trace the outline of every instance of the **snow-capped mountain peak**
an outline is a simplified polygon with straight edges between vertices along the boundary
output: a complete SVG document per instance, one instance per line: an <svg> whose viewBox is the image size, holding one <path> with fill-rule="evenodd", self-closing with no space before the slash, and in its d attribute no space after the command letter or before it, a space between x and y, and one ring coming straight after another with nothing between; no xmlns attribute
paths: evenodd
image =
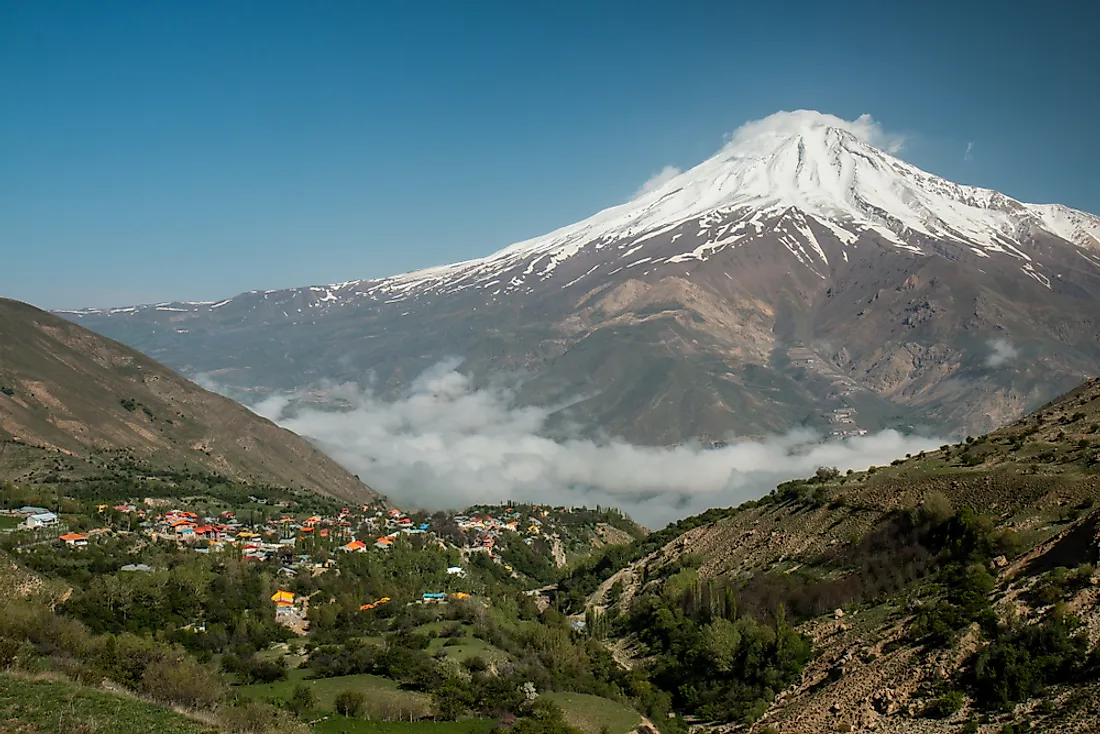
<svg viewBox="0 0 1100 734"><path fill-rule="evenodd" d="M1044 282L1048 276L1036 275L1024 243L1037 229L1085 248L1100 248L1100 218L1062 206L1025 204L992 190L956 184L922 170L892 155L901 149L903 140L885 135L867 114L852 121L813 111L780 112L742 126L716 155L624 204L606 209L580 222L530 240L519 242L484 258L404 274L366 284L371 292L388 293L459 288L500 281L499 292L526 291L533 279L553 279L561 264L585 251L600 250L634 259L601 268L606 272L641 261L647 249L690 221L699 220L698 237L683 237L684 250L648 259L647 268L704 259L758 235L792 208L801 214L786 220L799 244L784 243L799 259L804 248L812 260L826 257L810 231L809 219L829 231L846 246L867 235L915 253L925 254L927 241L947 241L968 248L980 257L1000 255L1016 258L1029 277ZM1090 252L1085 258L1100 268L1100 257Z"/></svg>
<svg viewBox="0 0 1100 734"><path fill-rule="evenodd" d="M464 373L491 385L496 376L524 375L522 405L564 405L562 425L584 425L647 444L782 432L796 425L818 425L831 436L854 436L880 428L925 425L942 435L983 431L1077 383L1100 362L1100 218L1062 206L1024 204L996 191L952 183L897 158L902 140L885 135L868 116L850 121L802 110L775 115L743 126L713 157L580 222L477 259L379 279L247 293L215 302L165 303L71 314L92 329L147 349L170 365L256 392L306 389L329 383L367 382L392 397L433 362L459 357Z"/></svg>
<svg viewBox="0 0 1100 734"><path fill-rule="evenodd" d="M359 299L391 304L425 295L480 289L490 298L533 292L534 288L586 286L600 277L622 272L641 272L707 260L720 253L765 238L788 251L821 279L831 264L817 233L826 232L846 249L871 239L916 255L929 255L931 243L952 246L979 258L1008 257L1023 274L1049 288L1057 273L1046 273L1033 248L1036 238L1052 237L1073 244L1089 267L1100 267L1100 217L1056 204L1025 204L993 190L957 184L920 169L894 156L905 141L885 134L868 114L851 121L810 110L781 112L741 126L716 155L623 203L540 237L514 244L485 257L369 281L355 280L302 291L315 309L325 309ZM212 310L230 304L187 305Z"/></svg>

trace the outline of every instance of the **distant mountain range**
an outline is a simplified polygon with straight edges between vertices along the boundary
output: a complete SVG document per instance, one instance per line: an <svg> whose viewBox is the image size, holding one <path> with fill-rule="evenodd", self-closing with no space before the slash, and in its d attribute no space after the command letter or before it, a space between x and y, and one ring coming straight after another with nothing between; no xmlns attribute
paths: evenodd
<svg viewBox="0 0 1100 734"><path fill-rule="evenodd" d="M266 420L233 401L199 387L137 351L23 303L0 298L0 481L35 482L64 465L77 465L88 476L105 469L117 475L123 465L214 474L243 483L313 491L352 501L369 501L378 495L302 438Z"/></svg>
<svg viewBox="0 0 1100 734"><path fill-rule="evenodd" d="M208 374L225 385L263 392L370 379L382 393L397 391L420 371L446 357L462 357L464 370L482 382L501 374L525 374L524 402L563 405L559 418L645 444L768 434L805 424L837 436L892 427L925 426L939 433L977 433L1003 424L1100 370L1100 218L1058 205L1024 204L992 190L954 184L915 167L871 145L854 124L812 111L777 114L746 126L717 155L628 202L541 237L513 245L487 257L382 279L243 294L217 302L170 303L65 312L66 317L144 351L187 375Z"/></svg>

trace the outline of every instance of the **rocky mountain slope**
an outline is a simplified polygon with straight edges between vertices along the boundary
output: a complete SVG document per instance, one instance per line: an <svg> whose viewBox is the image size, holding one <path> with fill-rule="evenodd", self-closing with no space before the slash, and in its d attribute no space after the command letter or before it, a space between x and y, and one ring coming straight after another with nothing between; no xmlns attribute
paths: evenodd
<svg viewBox="0 0 1100 734"><path fill-rule="evenodd" d="M116 463L120 457L151 467L211 472L241 482L312 490L352 500L374 498L374 492L303 439L230 400L200 388L137 351L96 334L66 320L12 300L0 300L0 479L24 480L58 465L59 458L82 463L89 469Z"/></svg>
<svg viewBox="0 0 1100 734"><path fill-rule="evenodd" d="M660 532L667 544L642 549L641 556L605 579L587 601L588 610L625 615L649 596L680 601L699 589L732 588L741 614L769 616L781 604L813 646L813 655L794 684L779 694L751 730L923 732L1024 731L1031 722L1045 732L1087 732L1100 728L1100 576L1096 572L1100 549L1100 379L1094 379L1016 423L990 434L862 473L835 476L825 470L809 480L786 483L762 500L681 523L683 532ZM646 665L654 651L633 634L610 642L627 665Z"/></svg>
<svg viewBox="0 0 1100 734"><path fill-rule="evenodd" d="M207 373L224 384L263 391L309 387L325 380L366 382L384 392L398 389L419 371L446 357L462 357L466 371L484 381L503 374L526 374L524 399L535 404L567 404L560 417L646 443L767 434L805 423L836 434L923 423L942 433L989 430L1068 389L1100 366L1100 218L1059 205L1023 204L995 191L955 184L921 170L874 146L869 124L800 110L745 125L717 155L623 205L481 259L375 280L243 294L214 303L169 303L71 312L63 315L144 351L187 374Z"/></svg>

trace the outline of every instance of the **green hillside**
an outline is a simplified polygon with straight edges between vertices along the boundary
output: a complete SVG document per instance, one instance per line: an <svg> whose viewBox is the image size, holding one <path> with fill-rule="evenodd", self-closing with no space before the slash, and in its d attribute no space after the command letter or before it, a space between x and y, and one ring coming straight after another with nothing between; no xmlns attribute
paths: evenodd
<svg viewBox="0 0 1100 734"><path fill-rule="evenodd" d="M631 547L611 549L561 580L559 602L576 614L584 610L625 663L648 672L651 680L672 694L673 709L706 720L739 722L761 720L786 731L825 731L874 726L919 726L930 732L969 730L999 732L1035 719L1047 731L1088 731L1100 721L1094 701L1100 688L1100 582L1095 569L1100 556L1100 383L1093 380L1023 419L990 434L862 472L842 474L823 466L814 477L785 483L760 500L690 518Z"/></svg>
<svg viewBox="0 0 1100 734"><path fill-rule="evenodd" d="M29 732L36 734L133 734L212 734L216 729L163 707L128 696L92 689L67 681L31 678L0 673L0 731Z"/></svg>

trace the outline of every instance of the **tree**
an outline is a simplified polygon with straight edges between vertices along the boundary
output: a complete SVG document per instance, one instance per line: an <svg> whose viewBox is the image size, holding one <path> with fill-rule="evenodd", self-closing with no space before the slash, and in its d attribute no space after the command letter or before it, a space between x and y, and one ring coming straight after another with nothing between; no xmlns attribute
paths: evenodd
<svg viewBox="0 0 1100 734"><path fill-rule="evenodd" d="M289 701L288 706L295 715L300 716L315 708L316 704L316 697L311 687L300 682L295 688Z"/></svg>
<svg viewBox="0 0 1100 734"><path fill-rule="evenodd" d="M474 704L474 697L467 683L459 678L449 678L433 692L433 706L436 718L447 721L453 721L468 713Z"/></svg>
<svg viewBox="0 0 1100 734"><path fill-rule="evenodd" d="M335 697L334 704L336 712L346 717L355 717L360 713L365 703L365 696L360 692L352 690L346 690L341 692Z"/></svg>

